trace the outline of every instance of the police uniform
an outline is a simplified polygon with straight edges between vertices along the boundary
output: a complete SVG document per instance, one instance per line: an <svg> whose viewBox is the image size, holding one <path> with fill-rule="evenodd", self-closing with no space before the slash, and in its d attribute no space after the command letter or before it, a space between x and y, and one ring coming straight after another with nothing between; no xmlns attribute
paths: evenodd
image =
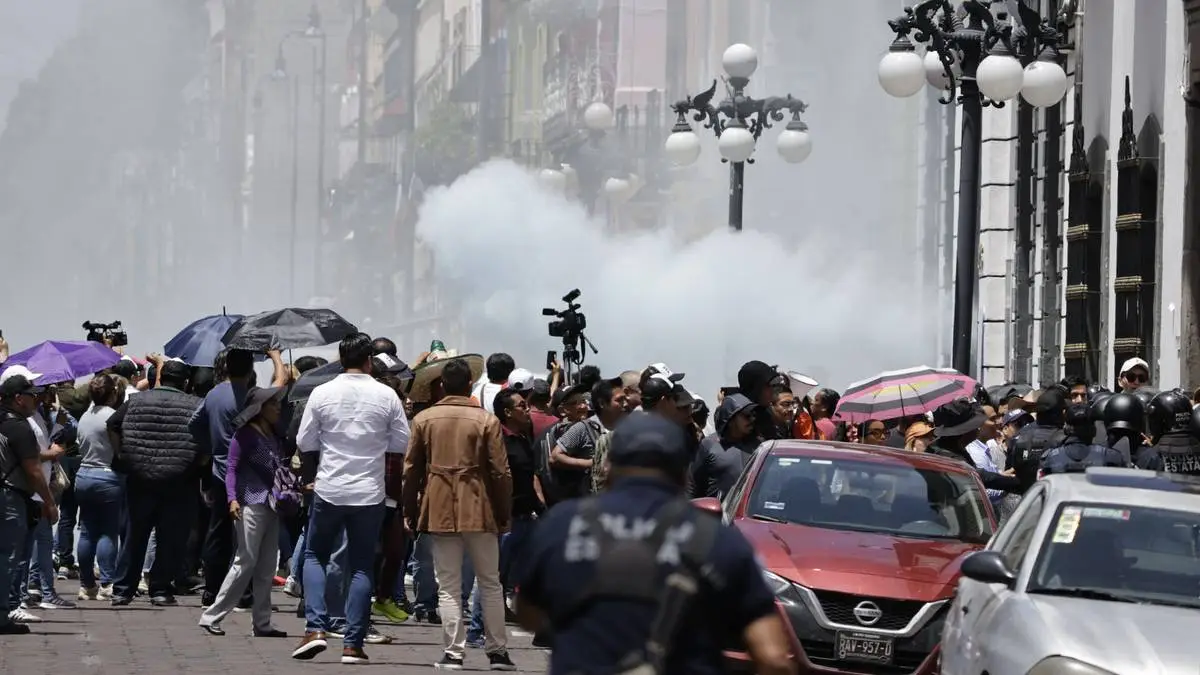
<svg viewBox="0 0 1200 675"><path fill-rule="evenodd" d="M1126 468L1130 466L1119 451L1102 445L1085 443L1076 437L1069 436L1066 443L1045 452L1041 458L1041 471L1043 475L1067 473L1082 473L1089 467L1100 466Z"/></svg>
<svg viewBox="0 0 1200 675"><path fill-rule="evenodd" d="M690 459L683 430L660 416L634 412L614 430L608 457L613 470L632 465L663 470L665 475L616 478L607 492L590 498L560 503L542 518L527 547L519 587L519 604L536 607L549 618L553 644L549 673L566 675L619 672L630 667L631 657L646 657L646 642L663 603L659 602L671 574L685 569L696 571L697 588L670 639L662 673L722 673L722 647L730 644L751 623L775 612L774 596L764 582L761 569L748 542L737 530L721 525L714 516L692 507L682 496L682 485L668 480L667 475L684 475ZM627 553L632 546L653 556L645 583L631 569L626 575L613 560Z"/></svg>

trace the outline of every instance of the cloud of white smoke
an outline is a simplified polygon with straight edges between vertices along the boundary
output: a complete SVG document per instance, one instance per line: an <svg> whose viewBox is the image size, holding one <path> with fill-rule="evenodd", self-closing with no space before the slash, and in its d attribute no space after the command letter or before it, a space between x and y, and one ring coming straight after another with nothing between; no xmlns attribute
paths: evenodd
<svg viewBox="0 0 1200 675"><path fill-rule="evenodd" d="M559 297L575 287L582 290L581 302L588 319L587 333L601 353L587 357L609 374L659 361L688 374L685 384L711 402L718 386L735 384L739 364L754 358L806 372L835 387L884 369L910 366L932 358L932 323L916 318L913 262L900 252L871 250L839 232L814 228L794 246L752 227L737 235L723 229L686 244L668 229L627 235L606 234L601 222L590 220L580 205L545 188L534 174L508 161L493 161L428 195L419 214L418 235L433 251L442 287L461 304L471 351L508 351L523 365L537 367L557 341L547 336L541 307L562 307Z"/></svg>

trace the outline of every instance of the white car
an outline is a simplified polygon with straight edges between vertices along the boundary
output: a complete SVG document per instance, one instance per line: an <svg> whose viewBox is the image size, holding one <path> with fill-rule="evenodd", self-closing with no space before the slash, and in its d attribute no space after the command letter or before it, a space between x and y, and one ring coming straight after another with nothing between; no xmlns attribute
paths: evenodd
<svg viewBox="0 0 1200 675"><path fill-rule="evenodd" d="M964 559L957 593L946 619L941 645L942 675L1167 675L1200 673L1200 479L1138 470L1094 468L1082 474L1052 475L1034 485L986 549Z"/></svg>

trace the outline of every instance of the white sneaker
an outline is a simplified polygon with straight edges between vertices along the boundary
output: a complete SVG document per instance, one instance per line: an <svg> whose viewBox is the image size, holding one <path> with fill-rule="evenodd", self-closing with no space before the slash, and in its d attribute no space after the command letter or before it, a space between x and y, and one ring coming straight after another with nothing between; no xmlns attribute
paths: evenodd
<svg viewBox="0 0 1200 675"><path fill-rule="evenodd" d="M77 595L77 599L80 601L94 601L98 599L99 591L99 587L81 587Z"/></svg>
<svg viewBox="0 0 1200 675"><path fill-rule="evenodd" d="M18 608L10 612L8 616L10 621L25 624L42 622L42 619L38 616L33 614L27 610L22 608Z"/></svg>
<svg viewBox="0 0 1200 675"><path fill-rule="evenodd" d="M301 595L299 585L295 578L292 576L288 576L282 588L283 592L289 596L299 598Z"/></svg>
<svg viewBox="0 0 1200 675"><path fill-rule="evenodd" d="M149 593L149 588L148 581L144 575L138 585L138 590L144 594Z"/></svg>
<svg viewBox="0 0 1200 675"><path fill-rule="evenodd" d="M97 599L104 601L112 600L113 594L112 584L101 584L97 595Z"/></svg>

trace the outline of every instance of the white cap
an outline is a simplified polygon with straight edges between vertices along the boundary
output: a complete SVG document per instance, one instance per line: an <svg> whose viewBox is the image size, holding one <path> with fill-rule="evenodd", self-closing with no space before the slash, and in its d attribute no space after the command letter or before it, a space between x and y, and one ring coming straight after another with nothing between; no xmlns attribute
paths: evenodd
<svg viewBox="0 0 1200 675"><path fill-rule="evenodd" d="M23 376L31 383L36 383L37 379L42 377L43 375L39 373L34 373L26 367L22 365L13 365L4 370L0 377L0 384L11 378L18 375Z"/></svg>
<svg viewBox="0 0 1200 675"><path fill-rule="evenodd" d="M534 384L535 376L532 372L522 368L515 368L510 374L507 381L507 387L525 390L529 390L533 388Z"/></svg>
<svg viewBox="0 0 1200 675"><path fill-rule="evenodd" d="M1149 375L1149 367L1146 361L1138 357L1134 357L1125 361L1121 367L1119 374L1123 375L1135 368L1140 367L1144 369Z"/></svg>

